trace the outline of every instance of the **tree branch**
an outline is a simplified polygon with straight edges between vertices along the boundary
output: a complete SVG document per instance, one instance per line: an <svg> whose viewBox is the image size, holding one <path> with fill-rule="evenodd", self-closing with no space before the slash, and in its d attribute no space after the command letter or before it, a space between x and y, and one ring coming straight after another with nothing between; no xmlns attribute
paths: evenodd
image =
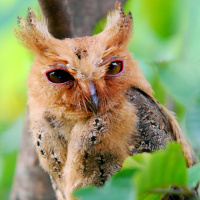
<svg viewBox="0 0 200 200"><path fill-rule="evenodd" d="M32 137L29 131L29 126L28 113L27 111L25 125L23 133L21 146L18 158L17 166L16 167L15 178L10 198L12 200L44 200L46 199L51 200L55 200L55 194L52 188L49 178L48 174L44 172L44 170L39 166L39 162L38 158L36 154L35 147L33 143Z"/></svg>
<svg viewBox="0 0 200 200"><path fill-rule="evenodd" d="M61 39L69 37L73 37L72 24L72 22L71 15L68 3L68 0L38 0L43 16L47 19L48 29L51 34L56 38Z"/></svg>
<svg viewBox="0 0 200 200"><path fill-rule="evenodd" d="M69 0L69 5L71 9L72 17L73 33L74 37L81 37L86 36L91 34L97 21L101 19L106 16L109 11L114 9L116 0L81 0L83 1L77 0ZM122 3L125 3L126 0L118 0Z"/></svg>
<svg viewBox="0 0 200 200"><path fill-rule="evenodd" d="M185 197L188 197L189 199L193 199L197 198L197 194L195 190L190 190L189 188L185 187L180 188L176 187L178 189L164 189L162 188L158 189L154 189L150 190L150 193L156 193L165 194L178 196L181 195Z"/></svg>

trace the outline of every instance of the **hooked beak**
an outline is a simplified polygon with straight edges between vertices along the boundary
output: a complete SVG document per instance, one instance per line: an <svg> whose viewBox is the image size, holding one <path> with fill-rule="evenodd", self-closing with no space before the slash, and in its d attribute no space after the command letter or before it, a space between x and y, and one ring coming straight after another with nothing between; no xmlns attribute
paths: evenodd
<svg viewBox="0 0 200 200"><path fill-rule="evenodd" d="M98 98L96 88L92 81L90 81L89 88L90 93L91 95L88 100L87 103L88 103L88 107L92 110L95 115L97 116L98 110Z"/></svg>

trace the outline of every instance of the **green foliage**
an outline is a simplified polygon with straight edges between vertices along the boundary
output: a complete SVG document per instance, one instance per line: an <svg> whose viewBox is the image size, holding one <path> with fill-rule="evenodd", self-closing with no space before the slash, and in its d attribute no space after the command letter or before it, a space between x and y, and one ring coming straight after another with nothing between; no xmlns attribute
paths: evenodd
<svg viewBox="0 0 200 200"><path fill-rule="evenodd" d="M186 162L184 156L182 152L181 145L177 143L170 143L165 149L151 154L149 153L144 153L136 155L129 157L124 161L122 170L118 172L101 188L97 188L93 186L88 187L79 189L74 192L74 196L78 197L84 200L102 199L107 200L122 200L120 199L129 200L127 199L147 200L149 199L154 200L161 199L164 195L172 193L171 189L170 191L171 186L175 186L179 187L179 190L173 190L173 192L179 194L180 190L183 195L189 196L193 195L192 189L196 186L200 179L200 164L196 165L187 170Z"/></svg>
<svg viewBox="0 0 200 200"><path fill-rule="evenodd" d="M0 67L1 71L0 76L0 199L4 200L9 199L9 195L11 188L14 175L15 167L17 158L17 154L19 147L21 136L23 124L23 118L18 116L21 115L24 110L26 106L26 83L27 75L31 65L32 61L32 57L22 45L20 45L14 35L13 28L17 26L16 19L19 14L25 16L26 12L28 6L36 6L37 2L38 1L32 0L25 1L21 0L8 0L6 1L0 1L0 63L1 63Z"/></svg>
<svg viewBox="0 0 200 200"><path fill-rule="evenodd" d="M167 187L167 188L171 185L185 185L187 181L187 175L185 159L181 151L181 145L170 144L170 146L163 151L159 151L152 154L148 154L146 153L139 155L133 156L131 159L136 162L139 160L140 165L142 165L142 169L140 166L140 172L134 177L138 190L139 194L141 192L149 191L153 188L161 187L163 188ZM126 163L131 161L125 159L124 166L131 165ZM132 164L133 169L135 166L135 164ZM142 158L142 163L141 161Z"/></svg>
<svg viewBox="0 0 200 200"><path fill-rule="evenodd" d="M191 188L197 187L196 186L198 183L200 179L200 163L197 164L188 169L189 178L188 182L188 186Z"/></svg>
<svg viewBox="0 0 200 200"><path fill-rule="evenodd" d="M94 200L92 199L99 200L115 200L119 199L130 200L135 198L136 196L136 192L132 187L132 180L130 177L137 171L133 169L125 169L123 170L122 170L116 174L101 188L97 188L93 186L91 186L77 190L74 194L77 197L81 197L82 200Z"/></svg>
<svg viewBox="0 0 200 200"><path fill-rule="evenodd" d="M32 61L32 56L28 52L17 40L14 34L13 28L17 26L16 19L18 15L25 15L28 6L29 6L37 3L33 0L30 0L24 3L24 0L14 0L10 1L4 1L0 2L0 31L0 42L1 46L0 51L0 64L1 62L0 84L1 88L0 93L1 104L0 105L0 131L4 125L6 129L6 125L13 121L24 109L26 104L26 81L27 77ZM7 12L4 11L7 10Z"/></svg>
<svg viewBox="0 0 200 200"><path fill-rule="evenodd" d="M124 6L126 11L130 10L132 12L134 21L134 35L129 47L133 54L133 58L139 60L139 65L148 81L151 83L155 92L155 96L160 102L176 112L181 126L190 141L200 155L200 137L199 133L200 127L200 81L199 77L200 71L199 63L200 41L200 0L128 0ZM32 57L19 43L16 39L13 33L13 27L17 27L16 20L17 15L25 16L28 5L38 9L38 5L36 0L10 0L0 2L0 64L1 71L0 76L0 174L0 199L8 199L8 197L11 186L15 164L23 123L21 119L12 124L24 110L26 106L26 78L32 62ZM97 24L94 31L95 34L101 31L106 20L105 18ZM126 199L132 199L135 193L135 189L133 193L124 194ZM102 188L102 192L106 192L109 190ZM140 198L150 198L149 195ZM194 181L191 179L189 175L189 182ZM145 156L144 163L148 160ZM140 165L144 167L142 160ZM90 190L96 191L96 187ZM197 174L193 177L198 179ZM197 183L193 182L193 186Z"/></svg>

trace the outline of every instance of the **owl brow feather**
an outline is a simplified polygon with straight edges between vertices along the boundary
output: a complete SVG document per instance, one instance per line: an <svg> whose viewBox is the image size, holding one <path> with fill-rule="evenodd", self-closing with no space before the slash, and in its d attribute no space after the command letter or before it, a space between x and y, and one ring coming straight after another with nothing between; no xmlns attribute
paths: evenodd
<svg viewBox="0 0 200 200"><path fill-rule="evenodd" d="M103 61L102 65L105 65L111 62L116 59L117 59L117 56L115 56L111 55L111 56L107 58Z"/></svg>

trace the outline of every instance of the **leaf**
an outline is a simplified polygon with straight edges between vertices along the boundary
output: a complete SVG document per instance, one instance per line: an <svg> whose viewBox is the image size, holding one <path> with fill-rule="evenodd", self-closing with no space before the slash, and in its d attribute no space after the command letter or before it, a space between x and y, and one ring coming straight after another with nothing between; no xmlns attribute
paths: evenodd
<svg viewBox="0 0 200 200"><path fill-rule="evenodd" d="M163 198L165 194L155 193L140 193L137 199L140 200L158 200L162 199L162 196Z"/></svg>
<svg viewBox="0 0 200 200"><path fill-rule="evenodd" d="M191 137L190 138L192 142L194 148L195 145L195 150L200 151L200 136L199 132L200 128L200 102L197 103L197 104L193 106L189 106L186 115L186 124L187 130L190 134ZM200 96L199 97L200 99Z"/></svg>
<svg viewBox="0 0 200 200"><path fill-rule="evenodd" d="M190 15L187 18L188 23L184 25L186 26L184 32L183 30L181 37L182 39L181 44L179 47L180 51L179 55L176 60L170 61L172 62L167 62L163 65L158 62L158 69L159 75L164 84L169 90L171 94L175 98L187 106L189 105L193 105L200 96L200 92L199 88L200 82L199 76L200 72L199 64L200 60L199 54L200 48L199 44L200 40L199 33L200 35L200 21L198 20L200 16L200 0L194 0L192 1L184 1L185 6L187 6L187 11Z"/></svg>
<svg viewBox="0 0 200 200"><path fill-rule="evenodd" d="M168 188L172 185L185 186L187 182L187 175L186 164L184 156L182 152L180 144L170 143L166 149L150 154L145 153L130 157L132 160L129 158L126 159L123 166L126 168L140 169L133 178L133 181L138 189L139 193L147 192L154 188Z"/></svg>
<svg viewBox="0 0 200 200"><path fill-rule="evenodd" d="M189 168L188 167L188 172L189 176L188 185L191 189L196 187L200 180L200 163L199 163L195 165Z"/></svg>
<svg viewBox="0 0 200 200"><path fill-rule="evenodd" d="M175 61L171 62L160 62L156 63L156 65L160 79L167 90L173 98L177 100L186 106L194 104L199 94L200 97L199 87L200 83L199 75L200 73L200 69L197 63L189 63L182 61ZM192 69L191 67L192 64Z"/></svg>
<svg viewBox="0 0 200 200"><path fill-rule="evenodd" d="M124 169L136 169L134 170L141 169L146 169L147 166L150 161L150 160L152 156L152 154L146 153L141 153L143 154L139 154L132 156L129 157L124 161L123 166Z"/></svg>
<svg viewBox="0 0 200 200"><path fill-rule="evenodd" d="M147 23L156 34L156 35L162 39L166 39L170 37L175 34L177 30L180 26L180 23L178 23L180 20L180 0L168 1L170 0L161 0L163 1L157 0L153 0L149 1L143 0L139 0L142 2L141 5L144 12L144 15L146 18ZM177 4L179 4L179 9L176 9Z"/></svg>
<svg viewBox="0 0 200 200"><path fill-rule="evenodd" d="M78 190L74 192L74 196L77 197L81 198L83 200L109 200L123 200L121 199L127 200L131 200L135 199L136 195L136 191L133 186L132 183L132 177L133 175L136 171L132 169L123 169L117 173L101 188L97 188L93 186L91 186L86 188L78 189Z"/></svg>

